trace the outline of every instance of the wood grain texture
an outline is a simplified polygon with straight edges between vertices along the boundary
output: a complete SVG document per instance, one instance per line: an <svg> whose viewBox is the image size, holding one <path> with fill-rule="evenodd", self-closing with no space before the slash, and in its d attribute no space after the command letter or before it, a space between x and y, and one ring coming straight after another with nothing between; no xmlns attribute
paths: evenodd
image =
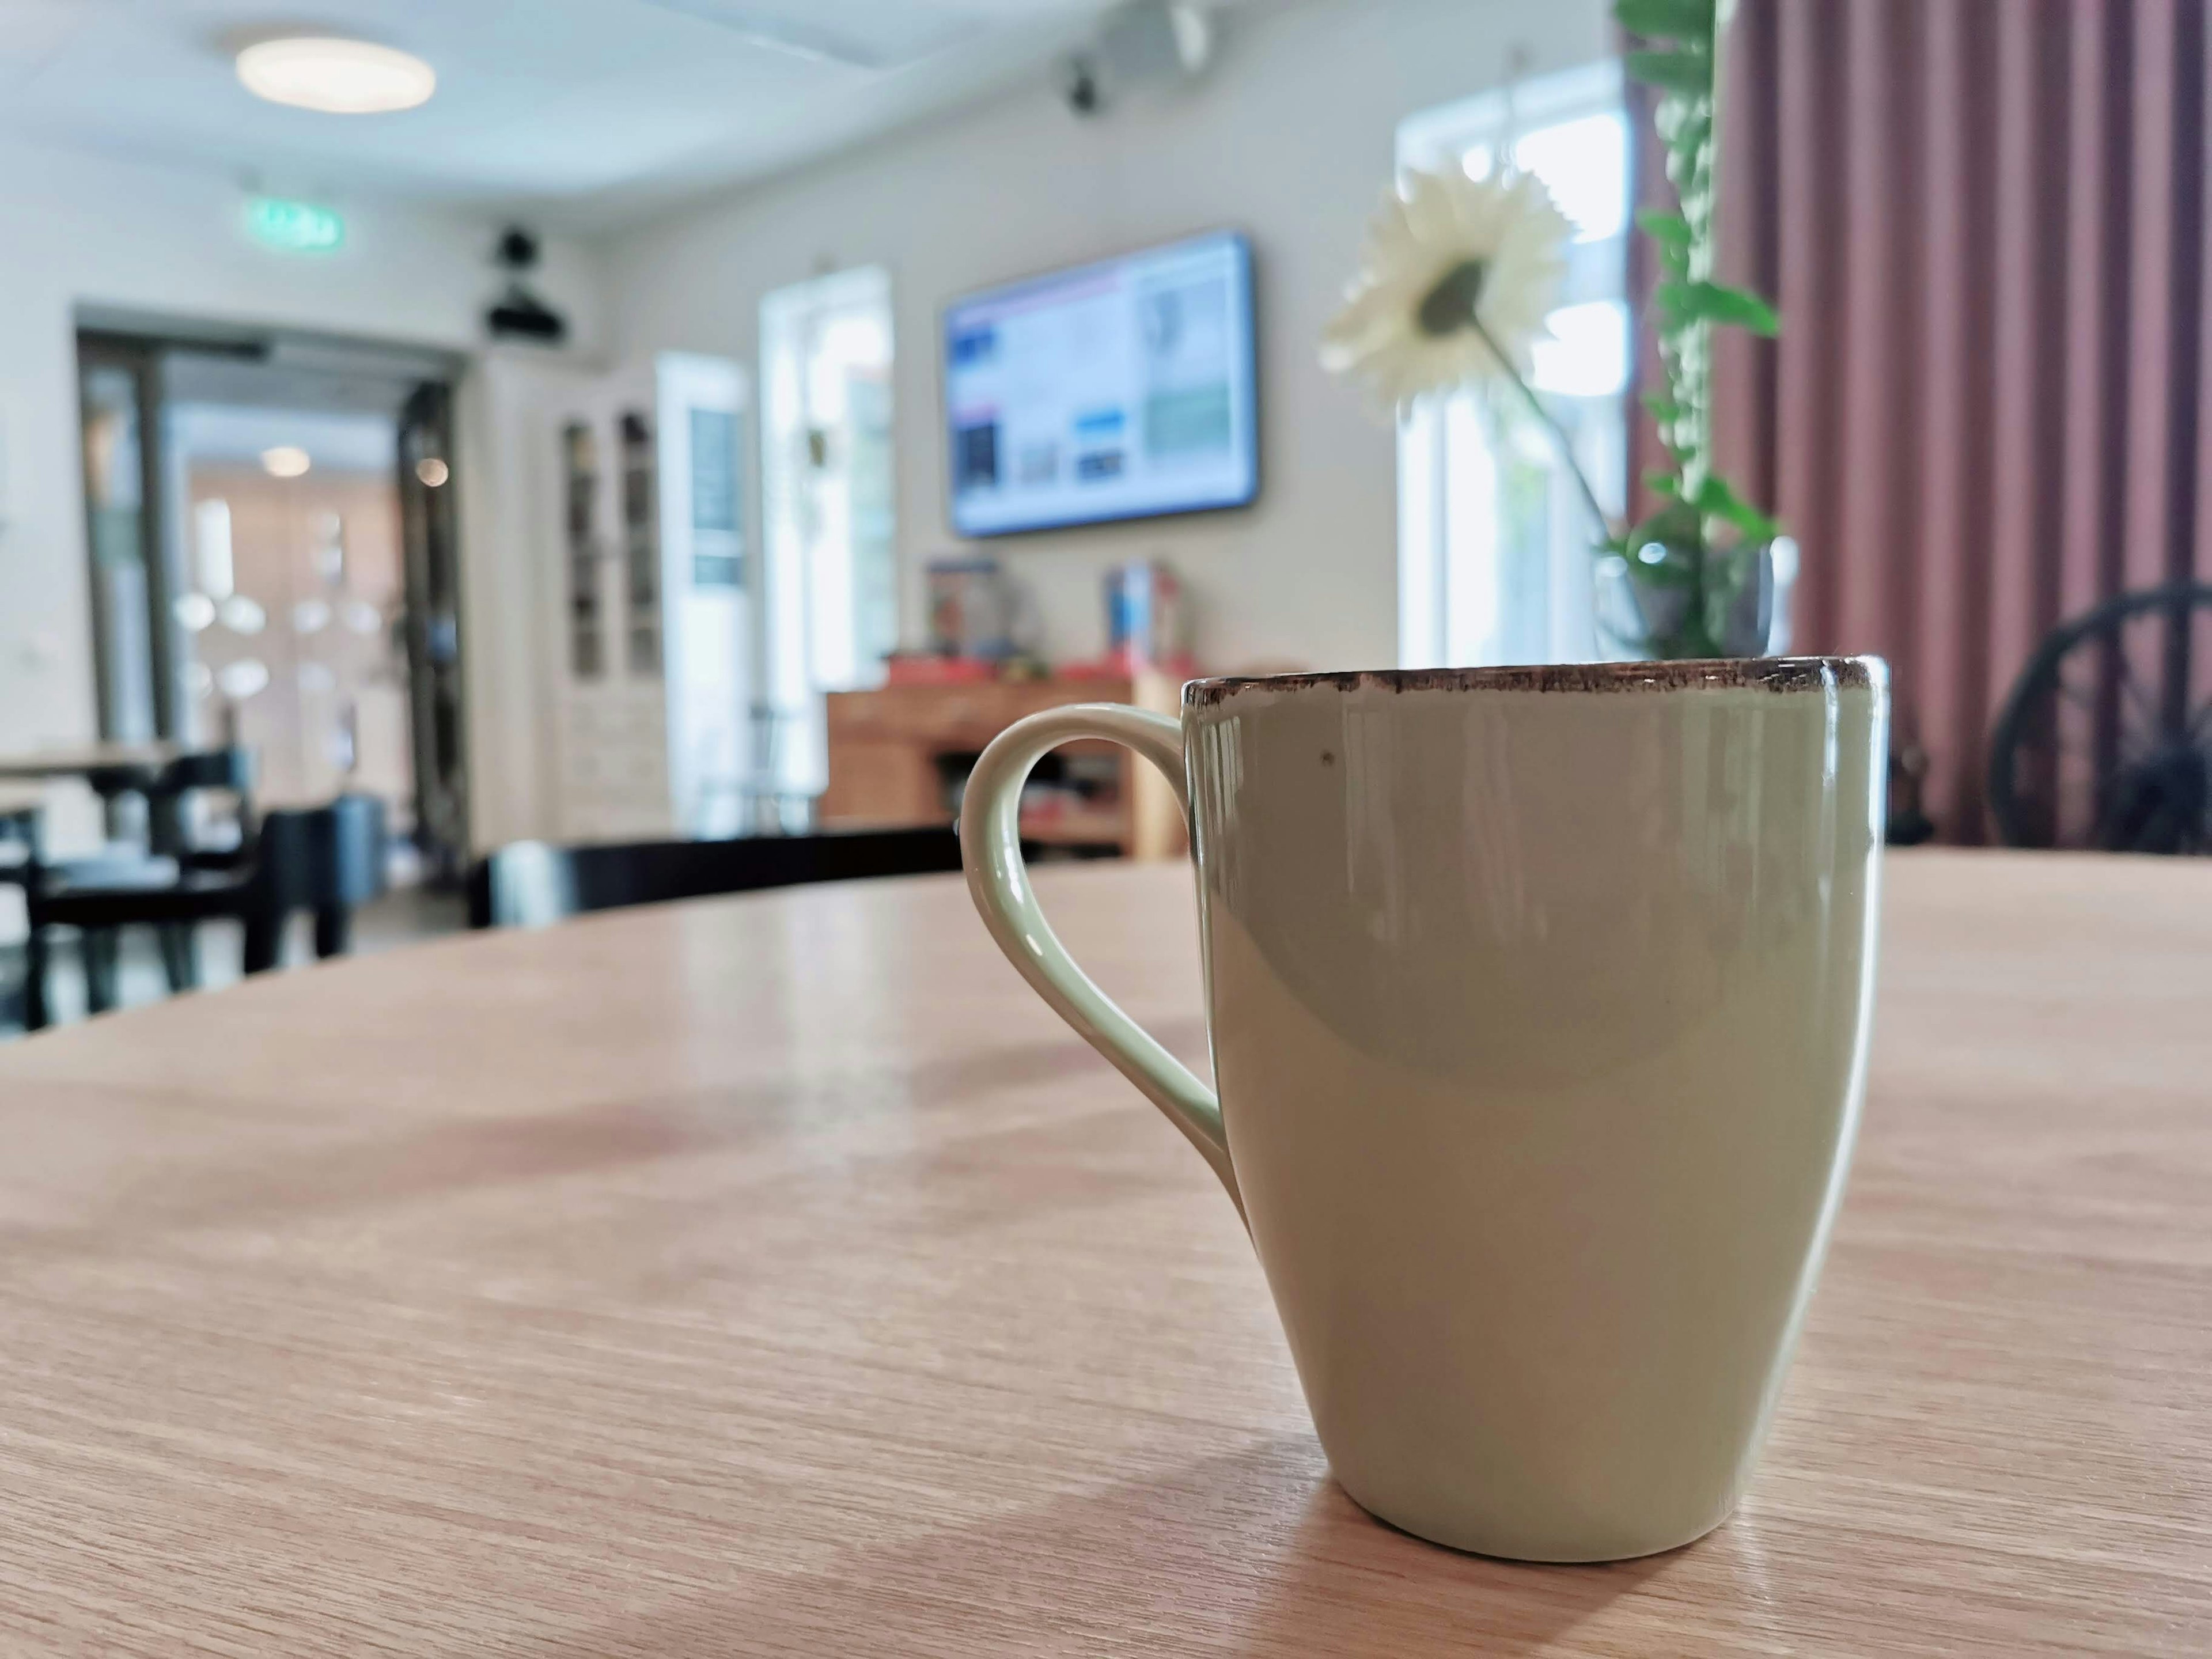
<svg viewBox="0 0 2212 1659"><path fill-rule="evenodd" d="M1765 1462L1738 1518L1686 1551L1616 1568L1528 1568L1448 1553L1370 1522L1328 1480L1257 1268L1213 1178L1152 1110L1027 995L948 878L810 890L622 914L318 968L67 1029L0 1052L0 1653L533 1655L544 1659L783 1654L2203 1654L2212 1642L2212 866L1940 853L1895 859L1875 1061L1858 1168ZM1122 865L1039 876L1075 953L1185 1056L1203 1053L1188 874Z"/></svg>

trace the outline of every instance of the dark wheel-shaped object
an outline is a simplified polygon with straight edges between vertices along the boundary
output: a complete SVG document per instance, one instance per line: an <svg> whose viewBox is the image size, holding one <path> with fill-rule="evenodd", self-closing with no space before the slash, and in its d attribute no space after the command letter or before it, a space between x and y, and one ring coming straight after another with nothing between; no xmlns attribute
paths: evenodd
<svg viewBox="0 0 2212 1659"><path fill-rule="evenodd" d="M2004 842L2015 847L2079 846L2118 852L2188 854L2212 854L2212 585L2185 582L2119 596L2057 629L2042 643L2015 684L1993 732L1989 779L1989 802Z"/></svg>

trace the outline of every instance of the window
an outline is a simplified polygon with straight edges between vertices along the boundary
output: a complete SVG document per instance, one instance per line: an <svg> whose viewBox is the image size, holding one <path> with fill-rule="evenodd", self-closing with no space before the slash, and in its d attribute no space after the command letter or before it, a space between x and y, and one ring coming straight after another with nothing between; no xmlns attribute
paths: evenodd
<svg viewBox="0 0 2212 1659"><path fill-rule="evenodd" d="M1589 659L1601 653L1594 616L1594 528L1549 435L1509 398L1463 392L1424 405L1402 422L1400 434L1400 656L1406 667ZM1401 125L1396 150L1401 167L1439 170L1458 166L1486 177L1509 148L1516 167L1538 175L1577 227L1561 306L1548 319L1553 338L1537 344L1533 381L1570 435L1581 466L1608 512L1620 511L1625 485L1630 321L1626 294L1626 240L1630 226L1628 132L1619 64L1609 63L1558 74L1420 113Z"/></svg>
<svg viewBox="0 0 2212 1659"><path fill-rule="evenodd" d="M878 268L846 270L775 290L762 301L761 327L765 613L761 712L774 793L789 799L819 793L828 781L822 693L879 684L898 633L891 417L892 321L888 275Z"/></svg>

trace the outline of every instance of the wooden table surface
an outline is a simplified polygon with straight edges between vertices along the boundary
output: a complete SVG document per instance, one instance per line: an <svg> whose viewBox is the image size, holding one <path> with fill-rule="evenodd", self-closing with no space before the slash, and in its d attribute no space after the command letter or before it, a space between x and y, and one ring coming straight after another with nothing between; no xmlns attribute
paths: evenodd
<svg viewBox="0 0 2212 1659"><path fill-rule="evenodd" d="M1368 1521L1328 1480L1259 1272L1213 1179L1155 1112L1035 1002L990 947L952 878L817 889L602 916L545 933L477 936L299 972L75 1027L0 1050L0 1653L534 1656L1172 1654L2206 1654L2212 1632L2212 864L1923 853L1893 860L1876 1048L1860 1156L1828 1267L1763 1466L1736 1520L1686 1551L1617 1567L1524 1567L1446 1553ZM1203 1051L1188 873L1121 866L1048 873L1038 884L1080 957L1186 1056Z"/></svg>
<svg viewBox="0 0 2212 1659"><path fill-rule="evenodd" d="M116 771L156 770L186 752L181 745L172 742L122 743L105 741L0 754L0 779L35 780Z"/></svg>

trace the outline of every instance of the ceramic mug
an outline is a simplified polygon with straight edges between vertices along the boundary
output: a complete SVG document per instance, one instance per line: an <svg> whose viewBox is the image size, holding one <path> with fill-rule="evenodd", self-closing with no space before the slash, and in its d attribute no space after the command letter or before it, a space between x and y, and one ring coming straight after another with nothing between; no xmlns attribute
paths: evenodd
<svg viewBox="0 0 2212 1659"><path fill-rule="evenodd" d="M1725 1520L1747 1482L1813 1286L1855 1137L1869 1035L1886 770L1887 669L1871 658L1425 671L1202 680L1185 687L1181 722L1127 707L1072 706L1023 720L991 743L973 773L960 831L969 889L994 937L1038 993L1166 1113L1214 1170L1246 1218L1333 1474L1367 1510L1419 1537L1491 1555L1551 1562L1626 1559L1686 1544ZM1019 792L1039 757L1077 738L1118 740L1169 775L1191 821L1218 1097L1100 993L1059 945L1035 900L1019 853Z"/></svg>

